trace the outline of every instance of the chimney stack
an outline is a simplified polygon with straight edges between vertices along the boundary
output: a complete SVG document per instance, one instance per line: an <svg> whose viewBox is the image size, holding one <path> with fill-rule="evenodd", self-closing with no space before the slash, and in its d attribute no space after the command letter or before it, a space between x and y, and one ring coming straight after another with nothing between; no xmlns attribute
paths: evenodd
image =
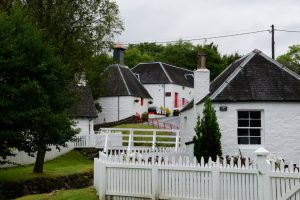
<svg viewBox="0 0 300 200"><path fill-rule="evenodd" d="M113 47L114 51L113 54L113 58L115 62L121 65L124 65L124 53L126 49L122 44L118 43Z"/></svg>
<svg viewBox="0 0 300 200"><path fill-rule="evenodd" d="M207 54L206 54L203 52L199 52L198 55L197 69L198 70L194 71L194 104L198 103L200 101L209 94L210 82L210 72L206 67L206 62Z"/></svg>
<svg viewBox="0 0 300 200"><path fill-rule="evenodd" d="M206 62L207 54L202 51L200 51L197 56L198 57L197 68L198 69L206 69Z"/></svg>

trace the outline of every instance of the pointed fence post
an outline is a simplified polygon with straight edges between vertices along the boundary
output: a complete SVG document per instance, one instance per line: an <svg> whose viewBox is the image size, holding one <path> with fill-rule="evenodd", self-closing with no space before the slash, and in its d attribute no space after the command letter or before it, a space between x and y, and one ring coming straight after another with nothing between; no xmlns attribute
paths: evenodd
<svg viewBox="0 0 300 200"><path fill-rule="evenodd" d="M156 130L154 130L153 133L152 148L152 150L154 150L156 146Z"/></svg>
<svg viewBox="0 0 300 200"><path fill-rule="evenodd" d="M179 132L177 129L176 133L175 144L175 152L178 152L179 144Z"/></svg>
<svg viewBox="0 0 300 200"><path fill-rule="evenodd" d="M257 155L256 162L258 173L258 194L259 200L272 200L271 189L271 183L269 175L270 170L270 166L269 165L266 161L267 156L270 154L265 148L261 147L255 151L256 157Z"/></svg>
<svg viewBox="0 0 300 200"><path fill-rule="evenodd" d="M219 158L218 156L215 164L215 165L210 166L212 167L212 194L213 198L211 199L215 200L219 200L220 198L220 163Z"/></svg>
<svg viewBox="0 0 300 200"><path fill-rule="evenodd" d="M97 183L98 188L97 190L99 195L99 199L105 199L106 193L106 185L107 183L106 171L107 155L104 153L100 152L97 169Z"/></svg>

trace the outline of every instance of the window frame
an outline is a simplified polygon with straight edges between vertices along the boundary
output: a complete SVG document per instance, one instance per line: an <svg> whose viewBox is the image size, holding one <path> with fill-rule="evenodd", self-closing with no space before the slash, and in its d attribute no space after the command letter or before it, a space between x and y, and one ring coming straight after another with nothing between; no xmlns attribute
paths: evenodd
<svg viewBox="0 0 300 200"><path fill-rule="evenodd" d="M237 121L236 130L237 144L242 147L247 148L256 148L262 146L264 143L264 121L265 123L264 116L264 110L260 109L239 109L238 111L237 109L236 116ZM256 126L251 127L250 123L251 119L250 114L252 112L260 112L260 126L258 127L254 127ZM250 138L253 137L259 137L257 136L251 136L249 132L250 129L260 129L260 144L251 144L251 142ZM243 136L239 136L238 130L240 129L244 129L248 130L248 136L244 136L246 138L248 138L249 142L248 144L239 144L239 138ZM249 112L249 117L247 118L239 118L239 112ZM239 120L244 120L249 120L248 125L249 126L239 126ZM257 119L253 119L251 120L255 120Z"/></svg>

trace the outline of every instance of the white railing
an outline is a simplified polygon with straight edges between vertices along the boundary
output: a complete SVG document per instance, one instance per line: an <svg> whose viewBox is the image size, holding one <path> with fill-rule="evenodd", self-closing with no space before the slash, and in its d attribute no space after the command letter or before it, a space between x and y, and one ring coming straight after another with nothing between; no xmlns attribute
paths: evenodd
<svg viewBox="0 0 300 200"><path fill-rule="evenodd" d="M78 135L74 143L75 148L85 148L90 147L103 148L105 152L116 149L125 150L129 151L148 148L153 150L160 147L174 147L176 152L180 146L180 130L173 130L151 129L143 129L121 128L103 128L93 134L87 135Z"/></svg>
<svg viewBox="0 0 300 200"><path fill-rule="evenodd" d="M100 200L107 196L114 196L114 199L120 197L158 199L201 199L224 200L298 200L300 196L300 176L299 169L292 164L287 168L283 165L276 168L275 164L269 165L266 161L267 152L260 149L256 152L257 158L255 163L249 164L248 158L242 166L240 158L235 165L232 158L229 165L226 161L217 160L216 162L212 162L210 158L206 165L203 158L199 164L196 159L191 160L187 157L151 156L137 154L133 155L114 152L111 154L107 154L100 152L100 156L94 160L94 185L99 195Z"/></svg>

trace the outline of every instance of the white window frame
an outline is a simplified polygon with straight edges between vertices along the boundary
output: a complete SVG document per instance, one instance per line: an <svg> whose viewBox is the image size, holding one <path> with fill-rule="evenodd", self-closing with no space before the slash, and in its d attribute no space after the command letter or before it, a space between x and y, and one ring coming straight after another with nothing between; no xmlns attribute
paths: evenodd
<svg viewBox="0 0 300 200"><path fill-rule="evenodd" d="M237 140L236 141L239 147L241 147L241 149L255 149L264 145L264 121L265 123L264 114L264 110L260 109L239 109L238 111L237 109L236 116L237 121L236 126L237 124L236 131L236 136ZM261 125L260 127L239 127L238 123L239 119L238 116L238 112L240 112L241 111L245 111L249 112L258 111L261 113L260 121L261 119ZM260 137L261 143L259 144L250 144L250 140L249 139L249 144L239 144L238 141L239 136L238 135L238 128L245 128L249 130L250 129L260 129ZM251 136L249 135L248 137L250 138ZM252 136L255 137L257 136ZM250 124L248 125L250 126ZM250 118L249 119L250 121Z"/></svg>

